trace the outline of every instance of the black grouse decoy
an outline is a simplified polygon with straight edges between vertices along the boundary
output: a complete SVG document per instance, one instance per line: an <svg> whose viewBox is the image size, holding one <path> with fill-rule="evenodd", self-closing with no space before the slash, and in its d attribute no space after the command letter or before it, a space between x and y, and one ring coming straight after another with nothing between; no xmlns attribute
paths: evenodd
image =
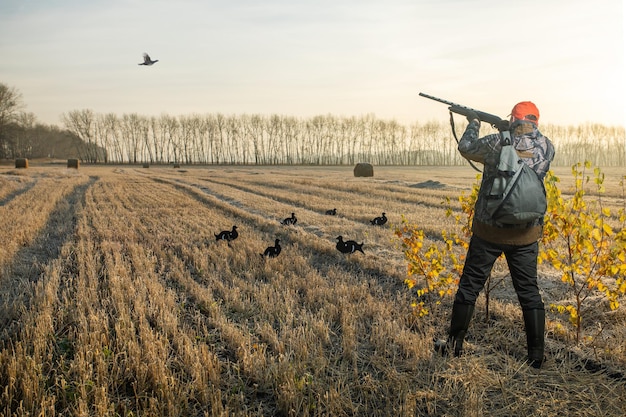
<svg viewBox="0 0 626 417"><path fill-rule="evenodd" d="M281 252L281 247L279 243L280 239L275 239L275 244L274 246L270 246L265 249L264 253L260 254L263 257L273 258L278 256Z"/></svg>
<svg viewBox="0 0 626 417"><path fill-rule="evenodd" d="M337 211L337 210L338 209L334 208L330 210L328 210L324 213L327 215L336 215Z"/></svg>
<svg viewBox="0 0 626 417"><path fill-rule="evenodd" d="M228 242L235 240L238 236L237 227L235 224L230 231L226 230L222 231L218 234L214 234L216 238L216 241L224 240Z"/></svg>
<svg viewBox="0 0 626 417"><path fill-rule="evenodd" d="M382 216L374 218L375 219L369 221L373 225L384 225L387 221L386 213L384 212L383 211Z"/></svg>
<svg viewBox="0 0 626 417"><path fill-rule="evenodd" d="M336 238L338 241L336 245L337 250L343 253L350 254L359 251L364 254L362 247L364 243L360 243L360 244L353 240L343 241L343 237L341 235Z"/></svg>
<svg viewBox="0 0 626 417"><path fill-rule="evenodd" d="M282 222L281 220L281 224L286 225L295 225L297 221L297 219L295 215L295 213L291 213L291 217L285 218Z"/></svg>
<svg viewBox="0 0 626 417"><path fill-rule="evenodd" d="M143 54L144 62L142 63L137 64L139 65L143 65L150 66L159 61L158 59L156 60L151 60L150 56L146 53Z"/></svg>

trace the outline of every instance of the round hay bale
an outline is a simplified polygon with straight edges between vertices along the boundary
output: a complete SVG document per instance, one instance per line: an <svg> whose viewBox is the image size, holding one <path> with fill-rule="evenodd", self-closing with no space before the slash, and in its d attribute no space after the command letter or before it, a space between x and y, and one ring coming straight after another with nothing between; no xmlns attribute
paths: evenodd
<svg viewBox="0 0 626 417"><path fill-rule="evenodd" d="M148 163L144 163L143 166L143 168L149 168L149 164Z"/></svg>
<svg viewBox="0 0 626 417"><path fill-rule="evenodd" d="M180 168L180 164L174 164L173 168L174 167L176 169Z"/></svg>
<svg viewBox="0 0 626 417"><path fill-rule="evenodd" d="M359 163L355 166L354 171L354 176L357 177L373 177L374 174L372 165L368 163Z"/></svg>
<svg viewBox="0 0 626 417"><path fill-rule="evenodd" d="M74 158L67 160L67 168L79 169L79 160Z"/></svg>
<svg viewBox="0 0 626 417"><path fill-rule="evenodd" d="M29 166L29 164L28 159L24 158L17 158L15 162L15 168L28 168Z"/></svg>

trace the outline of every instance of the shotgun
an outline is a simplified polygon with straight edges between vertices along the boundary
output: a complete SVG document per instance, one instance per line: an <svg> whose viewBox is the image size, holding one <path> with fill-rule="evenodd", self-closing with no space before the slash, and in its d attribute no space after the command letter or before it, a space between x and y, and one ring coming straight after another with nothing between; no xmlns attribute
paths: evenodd
<svg viewBox="0 0 626 417"><path fill-rule="evenodd" d="M507 120L503 120L498 116L471 108L466 106L420 92L419 95L421 96L447 105L450 112L462 115L467 117L472 112L476 114L481 122L485 122L489 124L500 131L508 130L509 124Z"/></svg>

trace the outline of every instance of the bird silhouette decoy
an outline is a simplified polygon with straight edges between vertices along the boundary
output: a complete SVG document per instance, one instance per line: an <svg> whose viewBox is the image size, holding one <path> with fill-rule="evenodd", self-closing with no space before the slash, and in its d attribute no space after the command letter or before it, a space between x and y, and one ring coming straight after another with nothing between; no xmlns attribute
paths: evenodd
<svg viewBox="0 0 626 417"><path fill-rule="evenodd" d="M214 234L216 238L216 241L224 240L228 242L230 242L234 240L238 237L237 227L235 224L230 231L228 230L222 231L218 234Z"/></svg>
<svg viewBox="0 0 626 417"><path fill-rule="evenodd" d="M264 253L260 254L263 257L270 258L274 258L278 256L281 252L282 249L279 243L280 241L279 239L275 239L275 243L274 246L270 246L265 249Z"/></svg>
<svg viewBox="0 0 626 417"><path fill-rule="evenodd" d="M328 210L324 213L327 215L336 215L337 213L337 209L335 208Z"/></svg>
<svg viewBox="0 0 626 417"><path fill-rule="evenodd" d="M158 59L156 60L151 60L150 56L146 53L143 54L144 62L142 63L137 64L139 65L143 65L150 66L159 61Z"/></svg>
<svg viewBox="0 0 626 417"><path fill-rule="evenodd" d="M294 225L297 223L297 219L295 215L295 213L291 213L291 217L285 218L282 222L281 220L281 224L286 225Z"/></svg>
<svg viewBox="0 0 626 417"><path fill-rule="evenodd" d="M362 248L364 243L357 243L356 241L352 240L343 241L343 237L341 235L336 238L337 240L336 249L342 253L349 254L359 251L364 254L364 252Z"/></svg>
<svg viewBox="0 0 626 417"><path fill-rule="evenodd" d="M386 213L384 212L383 211L382 216L376 217L374 219L370 220L370 223L373 225L384 225L387 221Z"/></svg>

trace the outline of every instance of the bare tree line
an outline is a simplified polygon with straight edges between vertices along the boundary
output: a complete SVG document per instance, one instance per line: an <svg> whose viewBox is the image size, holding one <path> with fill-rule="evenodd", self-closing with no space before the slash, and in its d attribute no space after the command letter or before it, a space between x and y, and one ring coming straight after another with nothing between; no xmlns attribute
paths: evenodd
<svg viewBox="0 0 626 417"><path fill-rule="evenodd" d="M291 116L235 115L211 114L174 117L166 114L156 117L146 117L135 114L96 114L90 110L79 110L63 114L63 122L66 128L86 142L80 157L88 162L123 163L244 164L299 164L332 165L352 164L364 160L381 165L457 164L461 161L451 145L435 149L421 139L426 136L443 144L448 140L444 131L436 124L415 125L408 128L394 121L379 120L372 115L357 117L342 117L322 115L304 119Z"/></svg>
<svg viewBox="0 0 626 417"><path fill-rule="evenodd" d="M0 159L33 158L50 157L75 158L77 149L82 148L80 139L57 126L51 125L45 125L38 122L34 113L26 112L21 93L15 88L0 82Z"/></svg>
<svg viewBox="0 0 626 417"><path fill-rule="evenodd" d="M575 126L559 126L549 125L544 129L544 134L552 139L557 150L555 158L555 164L561 166L570 166L577 162L590 161L593 165L601 167L616 166L626 166L626 135L624 127L588 123Z"/></svg>
<svg viewBox="0 0 626 417"><path fill-rule="evenodd" d="M85 145L79 154L84 161L95 163L116 163L249 164L266 165L281 164L348 165L360 162L368 162L378 165L458 165L466 163L458 153L449 125L437 122L417 123L406 126L394 120L381 120L370 114L357 117L345 117L330 115L320 115L308 118L280 115L267 116L255 114L230 115L218 114L172 116L166 115L147 117L133 113L120 116L111 113L97 114L90 110L76 110L62 115L65 128L83 140ZM554 139L558 150L556 165L566 165L583 160L589 160L602 166L626 166L626 141L623 128L589 124L576 127L542 126L543 133Z"/></svg>
<svg viewBox="0 0 626 417"><path fill-rule="evenodd" d="M380 120L372 114L348 117L325 115L303 118L286 115L243 114L239 115L207 114L144 116L135 113L119 115L113 113L99 114L88 109L71 111L62 115L63 128L38 124L34 114L25 112L21 94L16 88L0 83L0 159L53 157L58 158L80 158L83 162L104 163L267 164L350 165L360 162L368 162L378 165L461 165L467 162L458 154L449 124L433 121L403 125L394 120ZM623 126L606 127L595 123L576 126L541 125L541 131L553 140L557 149L555 165L568 166L586 159L598 166L626 166L626 137ZM457 129L460 135L464 126L460 123Z"/></svg>

